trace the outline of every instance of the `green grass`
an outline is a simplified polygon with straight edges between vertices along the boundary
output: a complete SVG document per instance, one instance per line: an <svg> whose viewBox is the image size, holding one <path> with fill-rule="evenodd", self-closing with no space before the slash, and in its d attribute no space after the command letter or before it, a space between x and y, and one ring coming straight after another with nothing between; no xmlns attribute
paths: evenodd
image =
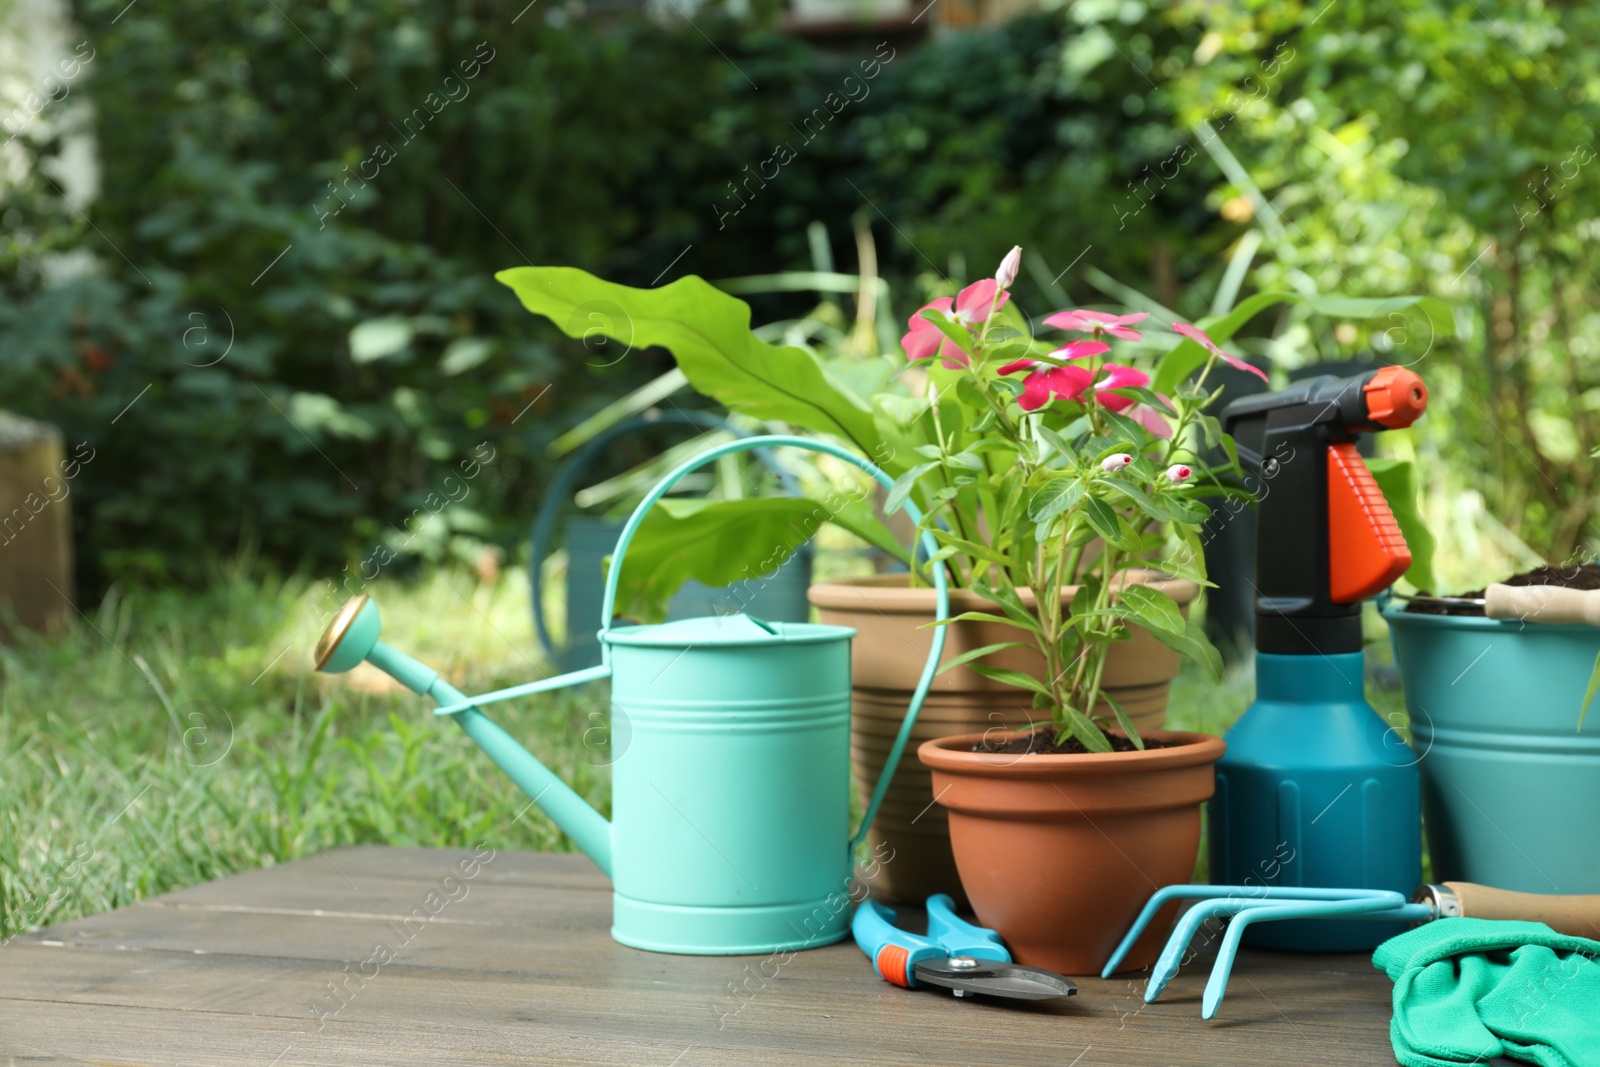
<svg viewBox="0 0 1600 1067"><path fill-rule="evenodd" d="M111 909L155 894L349 843L444 846L488 840L501 849L561 850L571 845L452 724L430 715L428 703L406 691L384 690L376 671L328 678L310 670L311 648L341 597L301 580L251 577L240 571L223 574L201 595L165 591L111 596L59 636L0 647L0 937ZM532 635L525 572L509 571L491 586L466 571L444 571L410 584L381 579L368 587L383 608L385 641L436 668L469 693L548 675ZM609 812L603 689L592 687L499 706L494 717L600 810ZM1186 668L1173 688L1168 721L1172 727L1222 733L1247 706L1254 684L1248 670L1234 670L1220 687ZM1383 715L1400 708L1398 693L1373 693Z"/></svg>
<svg viewBox="0 0 1600 1067"><path fill-rule="evenodd" d="M439 846L489 839L498 847L543 850L570 848L537 808L515 818L528 802L452 725L429 714L429 705L409 692L381 692L374 675L320 676L310 670L310 650L337 598L302 581L254 580L238 573L224 575L203 595L160 592L111 597L62 635L0 650L0 937L126 904L170 889L289 860L335 845L363 842ZM412 586L381 580L370 588L382 605L386 641L435 667L470 692L548 675L532 636L524 573L512 571L491 588L468 573L440 573ZM496 718L589 800L606 811L610 777L604 763L603 690L505 705Z"/></svg>

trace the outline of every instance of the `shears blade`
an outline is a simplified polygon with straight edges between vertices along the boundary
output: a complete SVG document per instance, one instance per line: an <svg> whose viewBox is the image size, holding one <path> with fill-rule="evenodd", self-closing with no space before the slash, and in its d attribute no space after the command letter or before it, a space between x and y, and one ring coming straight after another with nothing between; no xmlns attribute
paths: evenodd
<svg viewBox="0 0 1600 1067"><path fill-rule="evenodd" d="M916 962L912 967L917 981L952 989L959 995L973 993L1019 1000L1041 1000L1075 995L1078 987L1071 979L1041 968L969 957L953 957Z"/></svg>

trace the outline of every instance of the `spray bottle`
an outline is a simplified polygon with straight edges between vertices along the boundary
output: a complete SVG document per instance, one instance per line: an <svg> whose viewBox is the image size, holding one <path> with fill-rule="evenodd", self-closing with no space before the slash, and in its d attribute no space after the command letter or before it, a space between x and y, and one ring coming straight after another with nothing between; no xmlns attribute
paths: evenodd
<svg viewBox="0 0 1600 1067"><path fill-rule="evenodd" d="M1256 700L1226 736L1228 752L1217 766L1216 792L1209 804L1210 878L1216 884L1370 888L1410 893L1421 881L1419 776L1412 753L1365 699L1360 604L1395 582L1411 564L1411 553L1379 488L1356 449L1357 435L1409 426L1426 410L1427 389L1418 375L1401 367L1387 367L1351 378L1316 377L1278 393L1240 398L1223 410L1223 427L1234 437L1242 465L1260 480L1259 530L1256 551ZM1257 923L1245 940L1268 947L1313 951L1369 950L1403 928L1391 922L1309 922Z"/></svg>

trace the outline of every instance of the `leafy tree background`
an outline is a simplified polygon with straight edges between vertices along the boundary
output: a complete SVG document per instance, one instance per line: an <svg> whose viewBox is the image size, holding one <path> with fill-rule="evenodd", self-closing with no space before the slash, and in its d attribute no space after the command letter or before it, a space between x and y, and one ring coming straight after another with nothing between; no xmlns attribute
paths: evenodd
<svg viewBox="0 0 1600 1067"><path fill-rule="evenodd" d="M1244 343L1283 367L1369 354L1418 364L1438 398L1423 429L1395 445L1423 459L1430 511L1456 549L1487 536L1498 558L1565 557L1593 539L1589 448L1600 403L1587 291L1596 229L1594 14L1581 6L1396 2L1137 4L1087 0L998 28L897 42L866 93L803 145L796 127L879 49L873 38L822 51L775 31L775 12L697 11L696 24L542 4L516 21L498 6L384 1L274 8L229 0L145 4L76 0L72 14L96 53L73 97L90 102L102 169L99 197L73 206L43 170L5 189L0 257L0 385L7 408L55 421L98 453L74 487L80 567L90 589L112 580L199 580L208 560L249 546L284 564L331 571L387 540L430 557L519 541L550 465L544 445L588 413L671 365L663 353L633 352L613 365L526 316L491 273L526 262L572 264L633 285L693 272L712 279L811 266L806 225L825 222L841 269L854 269L854 226L870 226L901 319L929 294L983 273L1017 241L1043 258L1020 292L1039 308L1112 300L1092 267L1191 317L1207 314L1230 260L1244 269L1237 292L1287 287L1370 297L1429 290L1458 306L1463 339L1444 344L1404 314L1370 328L1284 316ZM496 457L423 538L405 539L408 520L486 440ZM731 188L785 142L796 157L719 227ZM468 89L408 141L394 130L450 77ZM381 142L395 151L370 181L330 187L362 169ZM800 298L755 298L757 321L793 312ZM28 133L12 142L47 160L59 145ZM86 250L92 269L64 273L60 252ZM493 54L469 80L460 64Z"/></svg>

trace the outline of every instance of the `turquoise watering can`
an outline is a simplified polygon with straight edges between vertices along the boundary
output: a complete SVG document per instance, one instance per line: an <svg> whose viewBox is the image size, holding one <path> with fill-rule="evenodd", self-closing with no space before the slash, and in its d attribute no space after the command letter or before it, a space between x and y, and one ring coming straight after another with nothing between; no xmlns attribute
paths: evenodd
<svg viewBox="0 0 1600 1067"><path fill-rule="evenodd" d="M614 882L613 938L636 949L701 955L756 954L829 945L850 933L852 856L879 808L944 651L945 627L935 627L930 655L880 779L854 835L849 834L850 628L806 623L770 623L741 614L614 628L611 624L624 554L648 510L684 475L726 454L783 445L825 453L857 465L887 489L894 481L878 467L843 447L777 434L732 441L693 458L666 475L631 515L617 542L604 594L601 665L471 698L452 687L435 671L381 642L378 606L364 595L342 606L317 646L317 669L336 674L368 661L416 693L431 697L512 779ZM628 723L630 745L613 762L613 819L610 823L480 710L482 705L610 677L613 721ZM948 599L943 568L934 566L938 619L947 619ZM937 544L924 532L921 545L931 556Z"/></svg>

